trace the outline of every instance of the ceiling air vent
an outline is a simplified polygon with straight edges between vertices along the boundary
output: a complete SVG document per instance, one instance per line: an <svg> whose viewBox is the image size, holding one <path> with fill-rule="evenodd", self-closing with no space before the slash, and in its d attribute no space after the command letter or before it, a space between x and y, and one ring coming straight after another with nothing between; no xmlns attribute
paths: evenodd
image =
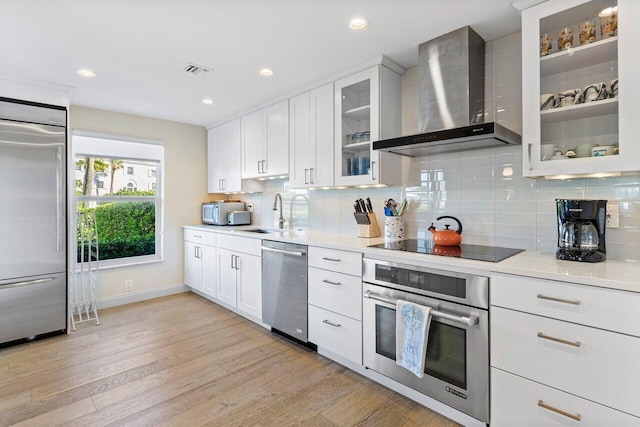
<svg viewBox="0 0 640 427"><path fill-rule="evenodd" d="M198 76L209 72L213 70L212 69L202 66L191 63L186 63L188 64L184 67L184 71L190 74Z"/></svg>

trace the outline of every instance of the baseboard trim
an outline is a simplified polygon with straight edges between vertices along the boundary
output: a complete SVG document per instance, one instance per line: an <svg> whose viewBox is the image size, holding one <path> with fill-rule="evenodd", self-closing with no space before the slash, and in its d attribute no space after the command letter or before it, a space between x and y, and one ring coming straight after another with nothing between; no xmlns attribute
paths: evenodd
<svg viewBox="0 0 640 427"><path fill-rule="evenodd" d="M129 294L97 299L96 304L98 309L113 307L138 302L156 298L180 293L189 291L189 288L183 284L173 285L162 288L155 289Z"/></svg>

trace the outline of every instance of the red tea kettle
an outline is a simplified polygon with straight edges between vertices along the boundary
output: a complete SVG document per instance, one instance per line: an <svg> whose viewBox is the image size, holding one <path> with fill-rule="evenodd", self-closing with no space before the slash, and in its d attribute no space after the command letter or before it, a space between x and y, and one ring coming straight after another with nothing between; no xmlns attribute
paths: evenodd
<svg viewBox="0 0 640 427"><path fill-rule="evenodd" d="M461 242L462 224L457 218L450 216L442 216L437 218L438 222L439 221L446 218L452 219L456 222L458 226L457 230L449 230L450 224L445 224L445 230L437 230L432 222L431 226L427 229L432 233L432 239L435 245L450 246L458 246Z"/></svg>

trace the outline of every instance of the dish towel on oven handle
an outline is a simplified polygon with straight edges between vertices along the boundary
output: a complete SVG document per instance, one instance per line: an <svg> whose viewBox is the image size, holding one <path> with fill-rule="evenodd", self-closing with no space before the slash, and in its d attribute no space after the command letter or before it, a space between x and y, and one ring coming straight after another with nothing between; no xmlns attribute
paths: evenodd
<svg viewBox="0 0 640 427"><path fill-rule="evenodd" d="M407 369L420 378L424 376L426 352L429 328L431 320L431 308L419 305L408 301L398 300L396 306L396 364Z"/></svg>

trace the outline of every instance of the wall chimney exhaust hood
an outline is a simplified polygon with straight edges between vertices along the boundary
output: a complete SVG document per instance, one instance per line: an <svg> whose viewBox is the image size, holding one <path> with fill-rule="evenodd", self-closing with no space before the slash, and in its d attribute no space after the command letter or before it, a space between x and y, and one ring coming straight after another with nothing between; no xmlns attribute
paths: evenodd
<svg viewBox="0 0 640 427"><path fill-rule="evenodd" d="M521 145L520 135L495 122L484 123L484 41L471 27L466 26L420 45L418 70L419 78L419 134L377 141L373 141L373 149L414 157L448 152L461 151L505 145Z"/></svg>

